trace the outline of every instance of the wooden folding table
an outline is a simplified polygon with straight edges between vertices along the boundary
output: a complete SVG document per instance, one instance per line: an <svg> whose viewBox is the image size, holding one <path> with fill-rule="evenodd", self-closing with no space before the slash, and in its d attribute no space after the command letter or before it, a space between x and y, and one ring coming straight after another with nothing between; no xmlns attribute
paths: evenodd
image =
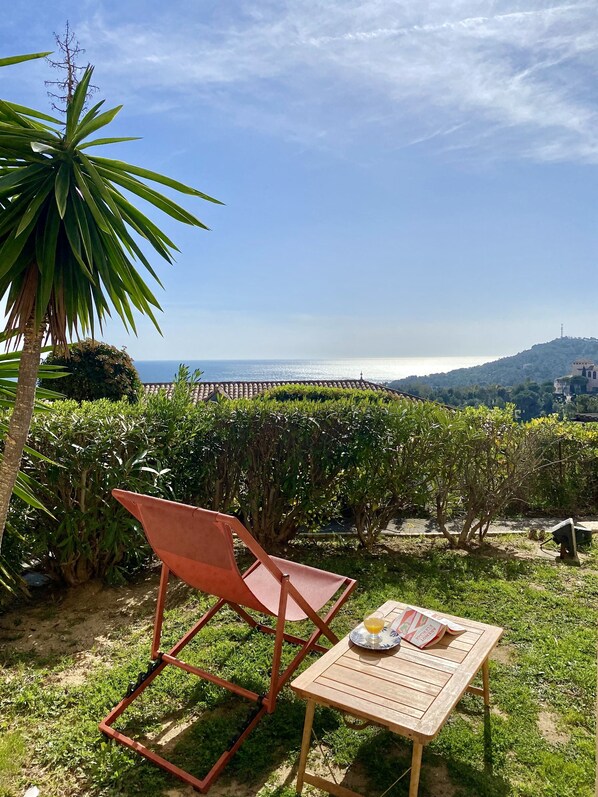
<svg viewBox="0 0 598 797"><path fill-rule="evenodd" d="M409 797L417 797L423 746L435 738L462 695L468 691L483 697L485 705L489 705L488 657L504 632L502 628L439 613L465 627L466 631L457 636L446 634L441 641L423 651L402 640L400 647L386 653L371 651L355 646L347 636L291 683L292 688L307 701L307 705L296 791L301 794L305 782L339 797L360 797L356 792L306 771L306 765L316 704L332 707L366 722L383 726L393 732L413 740L413 746ZM401 602L389 601L379 608L391 622L407 607ZM471 686L473 679L481 669L483 688Z"/></svg>

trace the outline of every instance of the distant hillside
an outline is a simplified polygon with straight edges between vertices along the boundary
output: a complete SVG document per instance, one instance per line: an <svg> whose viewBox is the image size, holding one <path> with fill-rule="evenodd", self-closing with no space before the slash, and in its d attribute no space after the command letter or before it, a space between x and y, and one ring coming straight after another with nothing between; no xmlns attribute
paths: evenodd
<svg viewBox="0 0 598 797"><path fill-rule="evenodd" d="M391 382L390 387L408 391L409 385L424 384L436 387L458 387L472 385L497 385L512 386L528 380L541 383L570 373L571 363L576 359L582 357L598 361L598 338L583 338L563 337L544 343L534 345L531 349L478 366L457 369L444 373L437 373L422 377L413 376Z"/></svg>

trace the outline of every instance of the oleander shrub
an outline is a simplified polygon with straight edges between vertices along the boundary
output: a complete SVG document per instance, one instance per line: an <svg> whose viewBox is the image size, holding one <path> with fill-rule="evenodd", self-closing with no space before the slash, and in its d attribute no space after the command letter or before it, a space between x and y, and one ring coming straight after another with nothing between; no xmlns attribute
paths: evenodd
<svg viewBox="0 0 598 797"><path fill-rule="evenodd" d="M43 499L53 517L15 502L11 510L10 567L17 568L20 562L39 559L50 572L71 585L96 576L118 581L149 561L151 554L139 523L110 496L114 487L130 489L238 515L263 546L273 551L291 541L298 531L317 529L342 513L351 512L362 546L373 547L389 520L405 511L430 512L451 544L462 547L483 539L492 520L514 504L535 512L539 507L574 514L582 506L595 507L597 495L598 431L552 419L516 424L510 410L469 409L456 413L436 404L399 399L388 402L357 402L346 396L333 401L254 400L193 404L190 383L181 379L170 399L163 393L136 404L103 400L89 403L55 402L51 411L34 417L30 443L51 461L27 457L24 468L43 485Z"/></svg>
<svg viewBox="0 0 598 797"><path fill-rule="evenodd" d="M359 432L353 441L354 455L343 477L343 502L350 510L361 545L369 549L378 541L381 533L393 518L408 511L419 513L428 506L430 494L430 472L436 452L439 417L450 416L450 410L431 403L400 400L389 406L373 406L363 409Z"/></svg>
<svg viewBox="0 0 598 797"><path fill-rule="evenodd" d="M596 513L598 505L598 424L584 424L559 420L553 416L534 420L528 426L539 438L541 449L541 461L537 470L533 473L525 486L526 499L532 511L554 514L583 515Z"/></svg>
<svg viewBox="0 0 598 797"><path fill-rule="evenodd" d="M277 547L291 540L300 529L313 530L327 522L339 512L339 497L343 476L353 454L355 437L360 434L363 413L350 401L340 400L321 404L294 402L281 405L252 403L237 409L232 425L242 463L242 477L238 494L239 514L252 533L267 547Z"/></svg>
<svg viewBox="0 0 598 797"><path fill-rule="evenodd" d="M243 473L245 453L241 430L234 425L243 412L238 412L237 401L232 406L229 402L209 403L190 408L184 433L177 433L177 443L171 447L170 460L173 474L172 487L176 500L229 514L240 510L238 500Z"/></svg>
<svg viewBox="0 0 598 797"><path fill-rule="evenodd" d="M186 503L224 512L232 511L237 507L236 498L238 493L240 458L236 455L232 425L234 417L229 410L237 402L203 403L195 405L192 397L193 386L200 376L199 370L191 375L187 366L181 365L170 397L164 391L145 399L145 408L152 427L166 443L166 453L171 471L170 490L174 499Z"/></svg>
<svg viewBox="0 0 598 797"><path fill-rule="evenodd" d="M71 345L66 353L57 352L49 354L45 361L46 364L63 366L66 370L66 375L58 380L40 380L40 386L60 391L67 399L79 401L91 401L104 398L116 401L125 398L131 402L138 402L142 385L132 359L125 350L117 348L104 342L89 339L85 339Z"/></svg>
<svg viewBox="0 0 598 797"><path fill-rule="evenodd" d="M482 542L492 521L498 517L521 492L541 464L541 449L535 428L517 423L514 418L514 406L503 409L467 408L459 412L437 413L438 425L435 434L435 454L428 476L431 502L439 528L452 546L464 547L475 541Z"/></svg>
<svg viewBox="0 0 598 797"><path fill-rule="evenodd" d="M175 491L183 500L207 506L215 510L236 513L260 542L272 550L289 541L300 529L311 530L327 522L338 513L341 482L353 452L353 441L358 434L363 413L352 402L342 399L337 402L259 402L254 400L209 404L196 415L196 432L178 448L179 463L173 482Z"/></svg>
<svg viewBox="0 0 598 797"><path fill-rule="evenodd" d="M28 544L28 558L39 559L50 573L72 586L97 576L116 582L148 562L151 553L140 525L110 494L115 487L161 495L168 494L168 468L163 464L164 440L154 433L143 409L124 401L116 403L104 400L79 404L73 401L55 402L52 411L33 417L29 441L48 461L27 457L24 468L44 486L42 501L53 516L22 506L12 513L11 520Z"/></svg>
<svg viewBox="0 0 598 797"><path fill-rule="evenodd" d="M278 386L260 394L253 400L258 401L292 402L301 401L319 403L333 401L346 400L359 404L365 403L370 404L388 404L397 400L398 396L396 397L384 391L367 390L306 385L300 384Z"/></svg>

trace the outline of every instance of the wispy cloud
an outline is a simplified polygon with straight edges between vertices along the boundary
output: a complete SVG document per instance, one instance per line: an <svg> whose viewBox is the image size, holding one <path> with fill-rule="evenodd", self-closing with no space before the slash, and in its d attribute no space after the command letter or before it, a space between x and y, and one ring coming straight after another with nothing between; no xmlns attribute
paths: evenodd
<svg viewBox="0 0 598 797"><path fill-rule="evenodd" d="M180 0L145 24L120 22L117 13L98 13L77 29L101 74L130 89L141 105L149 106L165 94L182 108L193 99L215 105L236 123L258 127L308 143L341 147L365 137L395 148L425 142L439 148L464 148L501 157L517 156L545 161L560 160L598 162L598 110L596 102L596 78L598 63L598 12L595 2L549 3L544 0L429 0L400 4L390 0L339 0L322 3L315 0L247 0L243 4L219 3L209 19L188 18L191 5Z"/></svg>

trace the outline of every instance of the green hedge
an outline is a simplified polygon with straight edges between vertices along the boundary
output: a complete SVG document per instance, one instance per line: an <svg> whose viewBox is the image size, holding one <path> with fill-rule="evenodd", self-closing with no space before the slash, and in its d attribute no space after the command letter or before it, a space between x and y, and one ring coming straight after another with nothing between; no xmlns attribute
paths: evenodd
<svg viewBox="0 0 598 797"><path fill-rule="evenodd" d="M147 562L150 555L140 526L109 494L114 487L136 490L237 514L264 546L272 550L287 544L299 530L314 530L343 514L353 517L362 545L372 546L389 520L401 513L426 511L437 518L451 544L466 545L484 536L489 521L513 505L530 511L575 514L595 509L598 496L598 431L549 419L524 425L514 423L511 411L472 409L459 413L431 403L404 400L356 402L351 395L332 401L291 400L227 401L192 406L187 386L178 384L173 399L160 395L133 406L126 402L56 402L51 411L34 417L29 443L57 464L31 459L24 466L45 488L44 502L54 517L14 504L11 511L12 536L8 553L13 564L38 559L52 572L71 585L95 576L119 580Z"/></svg>
<svg viewBox="0 0 598 797"><path fill-rule="evenodd" d="M51 411L34 417L29 440L30 445L50 460L28 459L24 466L44 487L43 502L53 517L18 503L11 510L11 525L25 541L28 559L41 559L48 570L70 584L80 583L96 576L117 580L148 561L149 553L142 530L132 516L111 497L111 489L118 487L165 495L169 470L164 473L159 455L166 450L166 438L158 433L143 410L125 400L117 403L105 400L80 404L74 401L55 402Z"/></svg>
<svg viewBox="0 0 598 797"><path fill-rule="evenodd" d="M369 389L362 390L360 389L321 387L309 385L296 384L279 386L263 392L257 396L256 401L275 401L279 402L306 401L320 403L345 399L358 404L364 403L375 404L388 404L401 398L385 391L377 391Z"/></svg>
<svg viewBox="0 0 598 797"><path fill-rule="evenodd" d="M537 434L541 440L542 460L539 467L528 481L524 498L532 510L550 514L578 515L598 513L598 423L585 424L559 421L554 417L532 420L526 429Z"/></svg>

